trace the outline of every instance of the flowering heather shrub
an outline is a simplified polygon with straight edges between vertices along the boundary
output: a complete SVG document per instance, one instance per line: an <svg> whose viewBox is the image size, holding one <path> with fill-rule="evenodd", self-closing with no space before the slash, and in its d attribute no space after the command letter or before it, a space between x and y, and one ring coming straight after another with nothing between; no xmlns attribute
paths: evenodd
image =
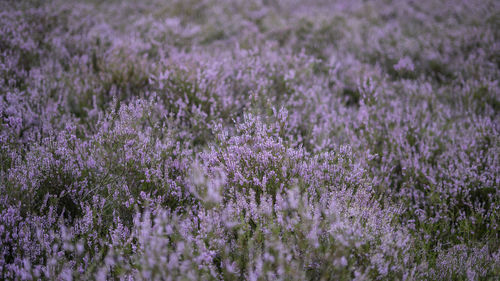
<svg viewBox="0 0 500 281"><path fill-rule="evenodd" d="M495 1L416 1L261 1L195 0L143 1L33 1L0 1L0 280L48 279L213 280L496 280L500 274L500 84L500 5Z"/></svg>

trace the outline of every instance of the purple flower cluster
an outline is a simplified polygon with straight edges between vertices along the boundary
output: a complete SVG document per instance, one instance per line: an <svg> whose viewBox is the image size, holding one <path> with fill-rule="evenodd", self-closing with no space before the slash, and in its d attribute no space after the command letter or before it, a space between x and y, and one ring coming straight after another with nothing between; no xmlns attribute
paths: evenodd
<svg viewBox="0 0 500 281"><path fill-rule="evenodd" d="M0 280L111 280L488 280L500 277L500 4L493 0L425 1L311 1L209 0L85 1L0 1Z"/></svg>

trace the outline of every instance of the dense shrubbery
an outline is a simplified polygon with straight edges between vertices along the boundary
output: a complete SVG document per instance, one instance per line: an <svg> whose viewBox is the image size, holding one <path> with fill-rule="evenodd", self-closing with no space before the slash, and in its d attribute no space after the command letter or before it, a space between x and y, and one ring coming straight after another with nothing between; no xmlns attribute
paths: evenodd
<svg viewBox="0 0 500 281"><path fill-rule="evenodd" d="M83 1L0 1L0 279L35 279L276 280L488 280L500 276L500 84L500 5L494 1L253 1Z"/></svg>

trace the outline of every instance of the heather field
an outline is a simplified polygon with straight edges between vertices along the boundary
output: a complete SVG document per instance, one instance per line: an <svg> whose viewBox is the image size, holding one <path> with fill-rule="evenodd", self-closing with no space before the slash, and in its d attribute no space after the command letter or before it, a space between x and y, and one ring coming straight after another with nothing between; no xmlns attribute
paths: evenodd
<svg viewBox="0 0 500 281"><path fill-rule="evenodd" d="M500 1L491 0L338 0L130 0L126 1L0 0L0 280L500 280Z"/></svg>

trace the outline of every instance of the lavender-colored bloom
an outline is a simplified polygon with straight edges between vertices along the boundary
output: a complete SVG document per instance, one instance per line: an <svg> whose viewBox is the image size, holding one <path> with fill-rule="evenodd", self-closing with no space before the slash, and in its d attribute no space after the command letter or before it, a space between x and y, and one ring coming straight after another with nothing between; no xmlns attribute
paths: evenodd
<svg viewBox="0 0 500 281"><path fill-rule="evenodd" d="M0 279L13 280L147 279L156 280L326 280L339 279L376 280L493 279L500 274L500 192L499 137L500 75L499 4L493 0L434 1L263 1L195 0L82 2L54 0L50 1L0 1Z"/></svg>

